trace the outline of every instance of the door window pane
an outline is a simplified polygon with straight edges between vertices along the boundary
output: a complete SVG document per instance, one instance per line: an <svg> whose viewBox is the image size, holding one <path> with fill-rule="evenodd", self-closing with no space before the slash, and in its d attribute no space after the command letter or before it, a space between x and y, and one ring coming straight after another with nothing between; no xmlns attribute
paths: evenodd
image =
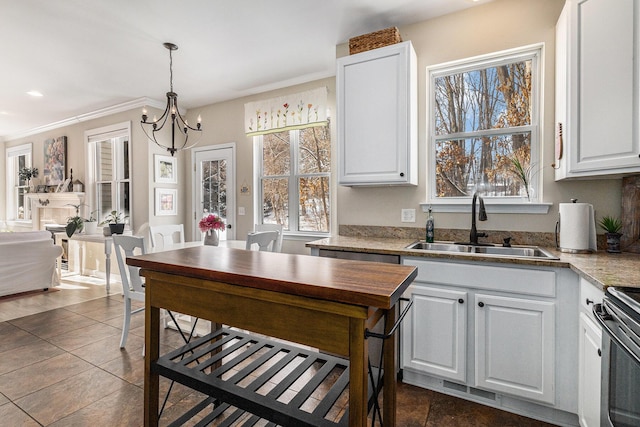
<svg viewBox="0 0 640 427"><path fill-rule="evenodd" d="M227 217L226 195L227 191L226 185L227 179L227 164L226 160L202 161L202 191L203 209L202 213L214 213L218 215L225 221Z"/></svg>

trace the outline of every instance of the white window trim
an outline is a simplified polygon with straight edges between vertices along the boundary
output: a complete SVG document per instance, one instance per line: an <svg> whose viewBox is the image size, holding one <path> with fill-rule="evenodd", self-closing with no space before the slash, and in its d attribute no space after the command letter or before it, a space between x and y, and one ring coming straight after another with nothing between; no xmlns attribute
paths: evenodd
<svg viewBox="0 0 640 427"><path fill-rule="evenodd" d="M91 142L101 139L107 139L127 134L129 143L129 186L130 196L131 202L129 216L129 221L127 227L132 228L133 210L133 190L132 173L131 169L132 165L132 151L131 128L131 122L127 121L116 124L94 129L88 130L84 132L84 139L87 150L87 155L85 169L87 172L87 182L85 186L85 201L89 206L89 212L95 211L97 207L97 203L95 191L96 174L95 161L96 154L95 151L95 145ZM97 218L98 222L104 221L104 218ZM122 153L119 153L119 158L121 158Z"/></svg>
<svg viewBox="0 0 640 427"><path fill-rule="evenodd" d="M426 102L427 122L427 189L426 202L419 204L426 213L431 205L434 212L471 212L471 196L456 198L435 198L436 185L435 168L435 145L436 137L433 131L435 116L431 103L434 96L434 82L436 77L454 72L462 72L489 66L512 62L533 57L534 66L537 70L534 74L532 85L532 98L536 100L532 114L532 122L531 126L511 128L510 133L517 129L531 131L531 165L538 165L537 172L531 181L534 194L532 202L519 197L484 198L485 205L489 213L518 213L547 214L552 203L543 203L541 158L542 152L543 118L544 58L544 42L521 47L426 67L426 82L428 90Z"/></svg>
<svg viewBox="0 0 640 427"><path fill-rule="evenodd" d="M23 155L27 156L29 165L31 168L33 164L33 143L28 143L13 147L6 148L6 190L6 205L5 216L8 222L9 221L22 224L30 224L33 222L29 219L19 219L15 218L16 207L14 197L14 190L17 181L16 176L18 172L13 166L14 158Z"/></svg>
<svg viewBox="0 0 640 427"><path fill-rule="evenodd" d="M258 223L258 218L262 219L262 190L261 179L263 175L262 147L263 135L253 136L254 152L254 216L255 222ZM332 173L323 173L301 174L297 173L298 163L298 158L297 151L299 140L299 133L296 138L295 144L291 140L290 149L290 163L291 172L287 177L289 181L289 197L294 191L297 196L299 194L298 181L298 177L327 176L329 180L329 187L331 192L335 191L331 185L332 179ZM322 238L330 236L332 224L329 224L329 231L325 232L302 231L298 231L299 223L299 209L296 210L297 215L291 215L292 200L289 200L289 230L284 230L283 235L288 240L302 240ZM296 198L294 206L298 206L299 202ZM333 218L330 211L330 220Z"/></svg>

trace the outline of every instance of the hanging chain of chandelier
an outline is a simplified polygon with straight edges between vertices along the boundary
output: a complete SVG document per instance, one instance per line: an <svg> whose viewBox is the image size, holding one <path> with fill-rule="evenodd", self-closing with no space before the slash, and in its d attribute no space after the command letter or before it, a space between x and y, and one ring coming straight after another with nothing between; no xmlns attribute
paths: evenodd
<svg viewBox="0 0 640 427"><path fill-rule="evenodd" d="M141 127L146 136L160 147L167 150L173 156L177 151L191 148L197 144L202 133L201 120L200 114L198 117L196 127L190 126L187 121L181 114L178 105L178 95L173 90L173 70L172 51L177 50L178 46L172 43L166 43L162 44L169 50L170 66L170 91L166 93L167 103L165 110L160 118L154 117L152 121L148 121L147 110L143 108L142 113ZM164 145L157 140L157 135L168 123L171 125L171 146ZM199 135L195 142L189 143L189 135L196 131ZM176 146L176 129L178 132L178 138L183 140L178 142L178 146Z"/></svg>

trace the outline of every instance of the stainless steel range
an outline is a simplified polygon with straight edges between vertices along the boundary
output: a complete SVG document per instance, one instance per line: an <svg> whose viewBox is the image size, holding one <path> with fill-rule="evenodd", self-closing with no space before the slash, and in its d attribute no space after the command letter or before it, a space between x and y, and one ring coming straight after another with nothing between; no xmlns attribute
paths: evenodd
<svg viewBox="0 0 640 427"><path fill-rule="evenodd" d="M632 427L640 426L640 289L632 288L610 287L606 291L602 304L596 304L593 309L596 318L603 328L602 349L601 426Z"/></svg>

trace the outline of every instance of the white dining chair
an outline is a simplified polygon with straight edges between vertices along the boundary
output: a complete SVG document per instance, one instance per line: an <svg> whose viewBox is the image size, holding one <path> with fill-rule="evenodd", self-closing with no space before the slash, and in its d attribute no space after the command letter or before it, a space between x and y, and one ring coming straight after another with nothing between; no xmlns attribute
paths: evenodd
<svg viewBox="0 0 640 427"><path fill-rule="evenodd" d="M149 226L151 247L155 248L162 244L162 247L166 247L176 243L184 243L185 239L184 234L184 224L175 224L169 225Z"/></svg>
<svg viewBox="0 0 640 427"><path fill-rule="evenodd" d="M145 302L145 294L144 283L139 273L140 268L126 265L126 257L146 253L146 249L143 237L124 235L113 235L113 244L120 273L123 291L124 301L124 317L123 326L120 344L120 348L124 348L127 340L130 325L131 315L143 311L144 307L132 310L132 300Z"/></svg>
<svg viewBox="0 0 640 427"><path fill-rule="evenodd" d="M277 231L279 234L272 252L282 252L283 232L283 224L254 224L254 232L273 231Z"/></svg>
<svg viewBox="0 0 640 427"><path fill-rule="evenodd" d="M248 233L246 243L246 250L252 250L252 247L254 244L258 246L258 251L267 251L276 252L276 242L278 238L279 233L276 231L265 231L261 232L252 232Z"/></svg>

